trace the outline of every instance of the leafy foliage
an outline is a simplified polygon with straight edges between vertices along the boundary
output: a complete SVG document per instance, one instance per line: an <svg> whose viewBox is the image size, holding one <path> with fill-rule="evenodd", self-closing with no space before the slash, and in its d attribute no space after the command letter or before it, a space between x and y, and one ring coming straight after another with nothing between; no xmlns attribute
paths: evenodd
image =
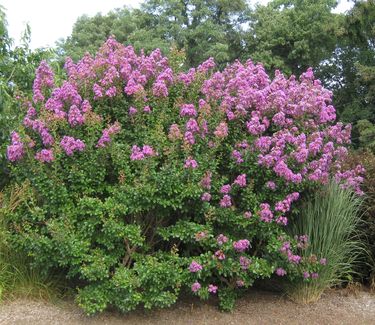
<svg viewBox="0 0 375 325"><path fill-rule="evenodd" d="M341 24L341 31L338 35L336 48L332 57L321 65L321 75L327 85L334 91L335 97L335 105L342 121L355 123L359 120L366 119L374 124L374 106L375 100L374 93L375 43L374 45L375 34L373 22L375 18L375 4L374 0L367 1L356 1L354 6L345 17ZM358 145L357 140L354 144Z"/></svg>
<svg viewBox="0 0 375 325"><path fill-rule="evenodd" d="M257 6L255 10L251 12L249 19L249 28L245 35L245 39L248 49L246 55L250 55L255 61L263 62L267 68L271 70L280 69L288 74L294 73L298 75L304 71L309 67L318 67L322 61L329 58L336 45L336 32L338 28L339 19L339 15L332 13L332 9L337 5L337 1L332 0L304 1L275 0L270 2L265 6Z"/></svg>
<svg viewBox="0 0 375 325"><path fill-rule="evenodd" d="M136 50L144 49L148 54L157 47L167 54L172 46L186 50L187 65L191 67L197 65L204 60L214 56L218 63L226 63L237 58L242 47L241 42L241 23L245 20L243 16L247 9L246 2L242 0L202 1L172 1L166 0L160 1L148 0L143 3L140 9L133 10L125 8L115 10L104 16L99 14L91 18L86 16L80 17L75 24L72 35L60 43L61 50L75 60L81 57L88 50L92 55L109 36L114 35L119 42L126 44L132 44Z"/></svg>

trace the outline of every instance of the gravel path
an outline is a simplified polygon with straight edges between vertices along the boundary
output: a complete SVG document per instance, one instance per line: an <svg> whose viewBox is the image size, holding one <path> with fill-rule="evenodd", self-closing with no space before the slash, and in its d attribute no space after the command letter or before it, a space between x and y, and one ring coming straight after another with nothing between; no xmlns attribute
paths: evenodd
<svg viewBox="0 0 375 325"><path fill-rule="evenodd" d="M123 315L113 312L107 312L94 317L88 317L71 302L66 301L55 304L25 300L18 300L0 305L0 324L25 324L29 325L36 324L88 324L98 325L106 324L110 325L121 324L129 325L140 324L153 324L168 325L191 324L197 325L204 324L210 325L233 324L333 324L375 324L375 295L361 290L357 295L348 295L342 290L333 290L326 293L319 302L309 305L298 305L275 293L260 291L252 291L238 301L235 310L231 313L223 313L218 310L213 302L201 302L195 299L183 300L168 309L148 311L139 310Z"/></svg>

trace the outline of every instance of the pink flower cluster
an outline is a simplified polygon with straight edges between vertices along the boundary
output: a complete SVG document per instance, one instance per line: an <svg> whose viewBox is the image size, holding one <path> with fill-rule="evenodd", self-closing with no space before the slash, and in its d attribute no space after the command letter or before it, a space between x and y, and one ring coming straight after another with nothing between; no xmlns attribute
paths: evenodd
<svg viewBox="0 0 375 325"><path fill-rule="evenodd" d="M14 131L13 131L11 135L11 143L7 148L7 156L8 160L14 162L21 159L24 153L24 146L18 133Z"/></svg>
<svg viewBox="0 0 375 325"><path fill-rule="evenodd" d="M350 126L345 126L341 123L332 124L336 117L334 108L330 104L332 100L332 93L323 88L319 80L315 80L311 68L302 76L300 82L293 76L287 79L277 70L274 80L270 80L261 65L255 65L249 60L244 65L238 62L228 67L222 72L215 72L211 78L204 82L202 89L206 102L216 103L220 109L226 111L228 121L238 120L238 123L244 123L249 133L255 137L253 147L249 148L236 147L232 152L232 156L239 165L244 161L244 155L247 150L258 153L258 164L273 171L276 177L280 178L290 183L300 183L304 181L311 181L323 183L328 181L329 175L336 172L340 181L355 189L360 193L359 186L363 179L360 175L363 171L359 169L345 174L336 170L348 153L342 145L350 143ZM269 184L270 188L274 190L274 182Z"/></svg>
<svg viewBox="0 0 375 325"><path fill-rule="evenodd" d="M299 199L299 194L298 192L294 192L294 193L287 195L287 197L282 201L277 202L275 206L275 211L280 211L281 213L285 213L289 211L291 207L291 203Z"/></svg>
<svg viewBox="0 0 375 325"><path fill-rule="evenodd" d="M208 292L211 293L216 294L218 289L218 286L211 284L209 284L208 288Z"/></svg>
<svg viewBox="0 0 375 325"><path fill-rule="evenodd" d="M240 175L235 179L234 184L238 185L240 187L245 187L247 183L246 180L246 174L242 174Z"/></svg>
<svg viewBox="0 0 375 325"><path fill-rule="evenodd" d="M214 257L218 259L219 260L224 260L226 257L223 251L221 250L219 250L215 252Z"/></svg>
<svg viewBox="0 0 375 325"><path fill-rule="evenodd" d="M224 138L228 136L228 127L226 122L221 122L216 128L214 132L214 135L219 138Z"/></svg>
<svg viewBox="0 0 375 325"><path fill-rule="evenodd" d="M196 293L197 292L201 289L201 284L198 282L194 282L191 287L192 292Z"/></svg>
<svg viewBox="0 0 375 325"><path fill-rule="evenodd" d="M243 240L240 240L233 242L233 248L238 252L243 252L249 248L250 246L250 244L249 240L245 239L241 239Z"/></svg>
<svg viewBox="0 0 375 325"><path fill-rule="evenodd" d="M228 194L224 195L222 199L220 201L220 206L224 208L228 208L232 206L232 201L230 195L226 195Z"/></svg>
<svg viewBox="0 0 375 325"><path fill-rule="evenodd" d="M211 189L211 184L212 172L208 171L205 174L205 175L202 179L200 183L201 187L208 190Z"/></svg>
<svg viewBox="0 0 375 325"><path fill-rule="evenodd" d="M242 271L243 270L247 270L249 267L252 261L248 257L244 256L240 256L240 259L239 259Z"/></svg>
<svg viewBox="0 0 375 325"><path fill-rule="evenodd" d="M179 126L176 124L172 124L170 127L168 137L171 141L176 140L181 138L182 136Z"/></svg>
<svg viewBox="0 0 375 325"><path fill-rule="evenodd" d="M23 123L26 128L29 128L38 133L41 139L44 146L50 146L54 143L54 139L43 121L39 119L31 119L33 118L35 114L31 114L29 113L33 110L29 109L28 113L24 119Z"/></svg>
<svg viewBox="0 0 375 325"><path fill-rule="evenodd" d="M65 152L68 156L72 156L75 151L81 152L82 151L85 149L85 145L83 141L79 139L76 139L70 136L63 136L63 137L60 142L60 145Z"/></svg>
<svg viewBox="0 0 375 325"><path fill-rule="evenodd" d="M195 160L190 157L189 158L185 160L184 168L189 169L189 168L194 169L198 168L198 164Z"/></svg>
<svg viewBox="0 0 375 325"><path fill-rule="evenodd" d="M224 243L228 242L228 238L225 235L221 234L219 235L218 235L217 239L216 239L219 246L223 245Z"/></svg>
<svg viewBox="0 0 375 325"><path fill-rule="evenodd" d="M287 241L283 243L281 249L280 247L280 252L286 255L288 259L289 262L295 264L299 264L301 260L301 256L297 255L294 255L291 249L291 245L289 241Z"/></svg>
<svg viewBox="0 0 375 325"><path fill-rule="evenodd" d="M42 60L36 72L36 77L33 84L33 99L35 103L42 102L43 102L45 98L43 94L43 90L46 88L50 88L54 87L54 75L52 71L45 60Z"/></svg>
<svg viewBox="0 0 375 325"><path fill-rule="evenodd" d="M197 112L194 105L192 104L183 104L181 107L180 111L180 115L181 117L185 117L188 116L193 117L197 116Z"/></svg>
<svg viewBox="0 0 375 325"><path fill-rule="evenodd" d="M120 124L117 122L102 131L102 135L100 139L98 140L97 147L104 147L111 142L111 136L116 134L120 132L121 128Z"/></svg>
<svg viewBox="0 0 375 325"><path fill-rule="evenodd" d="M233 130L246 129L251 136L252 143L247 143L248 137L244 132L242 141L233 146L232 155L237 164L242 164L249 151L258 156L258 164L263 168L272 170L274 176L288 183L300 183L307 181L326 183L331 174L336 173L336 179L345 186L354 188L360 193L359 185L363 180L362 176L363 170L359 167L351 171L342 171L340 167L347 154L344 145L350 143L350 126L345 126L341 123L333 124L336 117L335 110L332 104L332 93L322 87L321 83L315 79L311 69L302 75L299 82L294 76L287 78L277 70L273 81L269 78L263 66L248 60L244 65L237 61L220 72L205 76L201 89L202 96L194 103L178 103L180 117L190 118L185 124L185 134L181 133L179 123L171 124L169 138L173 140L184 138L184 143L193 146L197 143L197 136L226 139ZM120 44L113 38L109 38L94 57L88 54L75 64L69 57L64 65L69 79L59 87L54 89L53 73L44 60L38 69L33 89L35 103L43 103L45 90L50 89L52 93L42 108L53 113L55 119L66 119L72 127L80 126L86 123L86 113L92 108L87 100L83 100L80 94L82 89L92 89L94 100L100 100L105 97L112 98L118 96L136 96L147 102L150 95L156 98L168 96L170 87L182 81L186 87L196 80L196 74L205 74L214 68L215 64L212 58L203 63L196 69L191 69L186 73L175 75L168 63L168 59L162 55L159 49L147 56L142 51L138 56L132 47ZM49 135L46 125L33 125L32 117L28 116L24 123L40 133L45 146L51 145L53 139ZM221 114L220 120L209 128L211 122L207 117L212 109ZM109 133L103 130L103 136L97 145L101 147L109 142ZM226 207L231 205L231 197L224 197L221 201L221 206ZM187 160L186 168L196 168L196 164ZM269 181L266 186L275 191L275 182ZM135 114L137 110L132 105L129 109L129 115ZM209 147L215 147L215 141L209 141ZM142 155L138 152L137 159Z"/></svg>
<svg viewBox="0 0 375 325"><path fill-rule="evenodd" d="M212 196L211 195L210 193L206 192L204 193L203 193L201 197L202 201L210 202L208 201L210 201Z"/></svg>
<svg viewBox="0 0 375 325"><path fill-rule="evenodd" d="M53 151L52 149L42 149L41 151L36 153L35 158L36 159L42 162L52 162L54 160L54 156Z"/></svg>
<svg viewBox="0 0 375 325"><path fill-rule="evenodd" d="M84 124L85 120L85 116L83 115L81 111L77 106L78 105L72 105L69 110L68 115L68 120L69 124L73 127L75 126Z"/></svg>
<svg viewBox="0 0 375 325"><path fill-rule="evenodd" d="M152 147L148 145L145 145L141 148L136 145L134 145L133 144L131 153L130 158L133 161L138 160L142 160L148 157L156 156L156 153Z"/></svg>
<svg viewBox="0 0 375 325"><path fill-rule="evenodd" d="M276 274L277 275L281 277L286 275L288 273L282 268L277 268L275 272Z"/></svg>
<svg viewBox="0 0 375 325"><path fill-rule="evenodd" d="M189 271L193 273L195 273L201 271L203 268L198 262L194 261L192 261L189 267Z"/></svg>

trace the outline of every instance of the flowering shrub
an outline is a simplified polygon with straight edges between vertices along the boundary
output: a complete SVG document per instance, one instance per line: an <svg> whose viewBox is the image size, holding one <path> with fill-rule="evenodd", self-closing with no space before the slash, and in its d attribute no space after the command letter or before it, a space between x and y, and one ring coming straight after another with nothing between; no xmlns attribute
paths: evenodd
<svg viewBox="0 0 375 325"><path fill-rule="evenodd" d="M30 198L9 216L15 246L26 251L47 269L64 268L68 277L79 280L78 302L89 314L104 310L109 304L127 312L142 303L146 308L168 306L176 301L180 288L186 288L202 298L217 294L223 309L232 309L237 292L252 285L256 279L269 277L273 274L301 278L317 273L322 265L303 258L296 253L301 247L301 238L289 238L283 230L299 198L307 189L326 183L332 175L344 186L350 186L360 193L362 167L345 171L340 168L347 154L346 144L350 143L350 127L340 123L334 124L335 110L331 104L331 93L323 88L310 69L298 80L294 77L287 79L278 71L272 81L260 64L234 62L222 72L214 72L215 64L211 59L186 73L172 69L173 64L157 50L148 55L137 55L131 46L125 47L110 38L93 58L89 54L76 64L68 58L65 65L67 78L57 86L52 72L44 62L38 70L34 85L34 96L22 125L13 135L7 151L14 182L31 181Z"/></svg>

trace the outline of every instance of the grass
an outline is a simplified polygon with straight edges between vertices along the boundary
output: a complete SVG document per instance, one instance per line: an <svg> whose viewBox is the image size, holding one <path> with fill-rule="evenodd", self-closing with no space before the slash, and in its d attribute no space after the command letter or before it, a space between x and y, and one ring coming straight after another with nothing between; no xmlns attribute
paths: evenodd
<svg viewBox="0 0 375 325"><path fill-rule="evenodd" d="M63 283L58 276L51 275L47 275L36 268L31 268L31 259L20 252L16 252L9 243L6 218L7 214L12 212L23 200L30 186L26 183L12 188L7 195L0 193L0 300L7 300L21 297L26 298L41 299L50 301L59 296L62 291Z"/></svg>
<svg viewBox="0 0 375 325"><path fill-rule="evenodd" d="M302 256L308 258L314 254L319 258L327 258L327 265L323 267L319 274L319 278L309 282L302 280L287 284L285 289L287 294L292 300L302 303L308 303L317 301L321 296L324 290L330 287L339 285L346 282L351 282L357 271L363 263L368 252L365 244L362 240L358 230L361 220L360 216L363 199L352 192L353 191L343 189L332 180L327 186L320 191L315 192L311 198L303 204L300 215L297 219L292 221L289 230L292 235L308 234L309 238L309 245L306 249L302 251Z"/></svg>

